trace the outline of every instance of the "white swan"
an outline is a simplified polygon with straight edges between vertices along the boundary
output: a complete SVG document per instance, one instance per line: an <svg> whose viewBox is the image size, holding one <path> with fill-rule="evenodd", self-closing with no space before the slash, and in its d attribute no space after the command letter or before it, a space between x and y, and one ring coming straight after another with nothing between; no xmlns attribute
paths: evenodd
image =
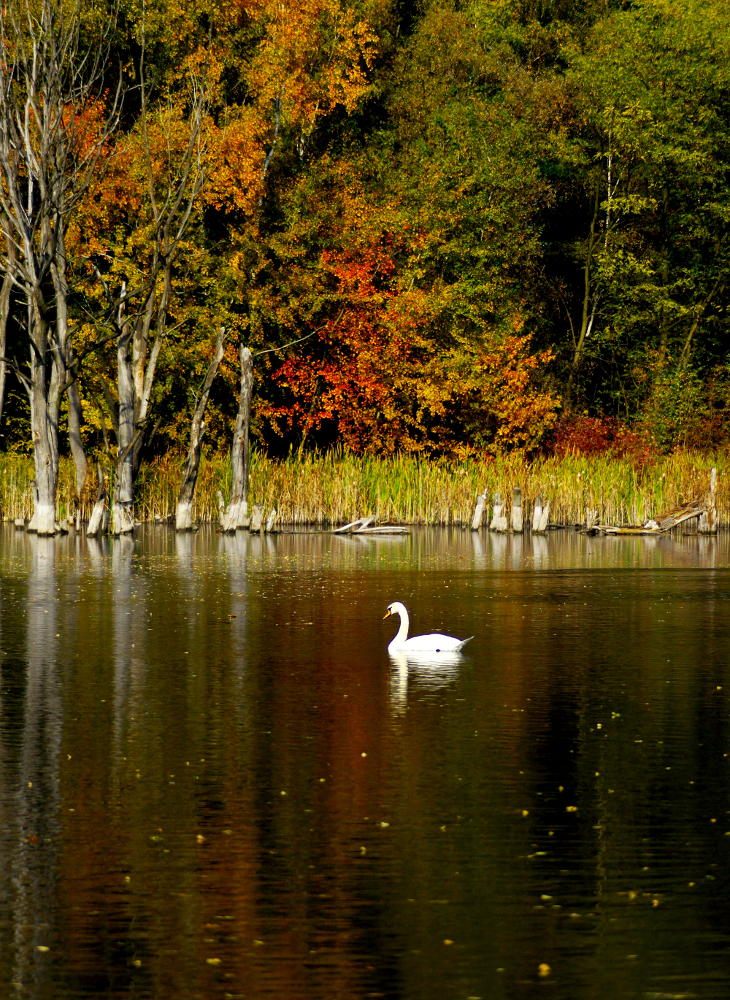
<svg viewBox="0 0 730 1000"><path fill-rule="evenodd" d="M463 640L437 633L407 638L409 627L409 617L406 607L400 602L394 602L388 606L384 619L396 614L400 616L400 627L395 637L388 646L388 651L393 655L405 654L407 656L411 654L433 653L450 654L459 653L474 636Z"/></svg>

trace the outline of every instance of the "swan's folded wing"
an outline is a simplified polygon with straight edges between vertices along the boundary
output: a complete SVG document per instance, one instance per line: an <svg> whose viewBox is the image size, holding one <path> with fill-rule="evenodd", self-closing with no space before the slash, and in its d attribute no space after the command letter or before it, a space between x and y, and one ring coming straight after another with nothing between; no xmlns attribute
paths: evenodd
<svg viewBox="0 0 730 1000"><path fill-rule="evenodd" d="M406 640L401 644L400 648L407 652L454 652L461 648L462 641L454 637L441 634L429 634L427 635L415 636Z"/></svg>

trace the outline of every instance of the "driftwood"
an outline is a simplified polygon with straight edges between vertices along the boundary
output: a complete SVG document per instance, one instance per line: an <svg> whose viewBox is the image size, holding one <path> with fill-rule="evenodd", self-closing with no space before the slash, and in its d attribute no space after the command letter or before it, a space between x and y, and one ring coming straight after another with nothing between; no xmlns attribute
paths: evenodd
<svg viewBox="0 0 730 1000"><path fill-rule="evenodd" d="M374 516L371 516L360 518L352 522L350 522L334 530L334 533L346 533L361 530L370 524L374 521Z"/></svg>
<svg viewBox="0 0 730 1000"><path fill-rule="evenodd" d="M698 500L693 500L681 506L647 521L645 525L624 527L610 526L600 526L600 530L608 534L654 535L664 533L684 522L692 519L701 517L706 511L706 507Z"/></svg>
<svg viewBox="0 0 730 1000"><path fill-rule="evenodd" d="M333 530L333 533L364 534L372 535L377 534L406 534L410 533L410 529L405 526L390 525L370 526L375 519L371 514L370 516L358 519L345 525Z"/></svg>
<svg viewBox="0 0 730 1000"><path fill-rule="evenodd" d="M407 526L389 525L381 525L383 526L367 527L359 529L352 533L357 534L381 534L385 535L390 534L409 534L410 530Z"/></svg>

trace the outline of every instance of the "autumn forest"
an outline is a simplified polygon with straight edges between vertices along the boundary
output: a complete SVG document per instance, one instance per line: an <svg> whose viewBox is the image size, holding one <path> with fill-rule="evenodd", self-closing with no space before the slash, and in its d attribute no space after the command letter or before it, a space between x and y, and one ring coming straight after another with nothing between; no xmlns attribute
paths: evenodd
<svg viewBox="0 0 730 1000"><path fill-rule="evenodd" d="M497 0L400 2L396 0L151 0L106 7L95 0L12 0L3 7L0 79L0 244L0 450L34 454L40 500L53 508L60 455L74 453L79 493L93 458L106 457L117 473L117 501L129 503L140 462L149 456L198 450L229 451L247 374L252 442L273 457L338 447L357 454L444 456L535 454L587 438L668 452L680 446L713 449L728 442L730 254L730 22L721 0Z"/></svg>

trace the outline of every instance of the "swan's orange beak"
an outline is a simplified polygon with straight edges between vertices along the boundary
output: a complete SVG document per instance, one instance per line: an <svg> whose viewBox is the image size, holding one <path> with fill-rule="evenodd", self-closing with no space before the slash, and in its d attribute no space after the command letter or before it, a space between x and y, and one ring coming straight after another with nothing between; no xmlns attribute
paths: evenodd
<svg viewBox="0 0 730 1000"><path fill-rule="evenodd" d="M383 619L387 619L390 615L391 617L391 613L390 609L388 609L383 617Z"/></svg>

